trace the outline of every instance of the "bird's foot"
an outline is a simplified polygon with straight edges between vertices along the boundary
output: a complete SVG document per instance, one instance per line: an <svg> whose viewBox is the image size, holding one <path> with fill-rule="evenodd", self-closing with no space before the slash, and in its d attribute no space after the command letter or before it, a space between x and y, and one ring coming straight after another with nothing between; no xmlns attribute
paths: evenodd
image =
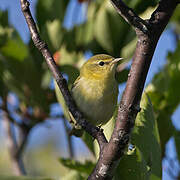
<svg viewBox="0 0 180 180"><path fill-rule="evenodd" d="M97 125L98 130L102 132L104 131L104 129L100 127L103 125L99 125L98 127Z"/></svg>

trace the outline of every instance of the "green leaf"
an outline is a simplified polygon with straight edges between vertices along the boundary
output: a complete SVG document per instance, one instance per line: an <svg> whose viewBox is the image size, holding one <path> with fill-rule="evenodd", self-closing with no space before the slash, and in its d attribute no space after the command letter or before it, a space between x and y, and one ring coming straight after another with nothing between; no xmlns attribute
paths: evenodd
<svg viewBox="0 0 180 180"><path fill-rule="evenodd" d="M104 1L101 5L100 9L98 9L95 21L94 30L94 36L96 41L101 45L103 49L107 51L107 53L111 54L114 56L119 56L120 54L121 49L125 44L130 42L135 36L135 34L127 23L124 22L126 21L121 21L119 16L117 13L108 1Z"/></svg>
<svg viewBox="0 0 180 180"><path fill-rule="evenodd" d="M26 46L19 37L18 38L13 40L14 39L9 39L7 40L5 45L4 46L0 48L0 52L5 56L9 57L10 58L14 58L18 60L23 61L28 55L28 50Z"/></svg>
<svg viewBox="0 0 180 180"><path fill-rule="evenodd" d="M63 180L83 180L87 178L86 176L86 178L79 173L80 172L74 171L73 170L71 171L60 179Z"/></svg>
<svg viewBox="0 0 180 180"><path fill-rule="evenodd" d="M64 36L65 38L64 30L62 27L63 22L67 6L69 2L68 0L64 1L54 0L39 0L37 3L36 9L36 13L38 26L40 30L41 36L46 43L47 43L49 48L53 53L59 49L61 45L63 38Z"/></svg>
<svg viewBox="0 0 180 180"><path fill-rule="evenodd" d="M36 9L37 19L38 24L40 28L41 31L47 21L54 21L52 20L57 19L62 22L61 23L61 25L64 18L67 6L69 2L69 0L64 1L54 0L39 0L37 3Z"/></svg>
<svg viewBox="0 0 180 180"><path fill-rule="evenodd" d="M52 21L47 21L46 25L47 31L47 35L50 42L47 44L51 43L51 44L55 50L59 49L61 45L62 41L64 35L63 30L61 26L61 24L59 20L60 19L56 19Z"/></svg>
<svg viewBox="0 0 180 180"><path fill-rule="evenodd" d="M87 49L87 45L93 40L93 35L94 23L94 19L90 18L92 19L86 19L88 20L84 23L78 26L75 26L76 32L76 37L75 35L76 44L81 47L85 49L85 46Z"/></svg>
<svg viewBox="0 0 180 180"><path fill-rule="evenodd" d="M97 18L96 20L95 27L94 32L95 30L95 36L97 40L102 46L104 48L109 52L112 52L113 50L113 44L112 42L110 30L112 28L109 25L107 15L106 7L105 7L107 3L103 3L97 14Z"/></svg>
<svg viewBox="0 0 180 180"><path fill-rule="evenodd" d="M94 144L94 139L86 132L84 132L82 138L82 139L88 148L90 152L92 152L93 155L95 155L95 151L94 147L95 149Z"/></svg>
<svg viewBox="0 0 180 180"><path fill-rule="evenodd" d="M140 106L141 106L141 111L142 112L138 113L135 123L135 126L133 131L131 143L135 145L141 152L148 168L149 168L150 178L151 174L161 179L161 154L160 143L159 134L157 126L157 122L156 122L151 102L147 94L143 94Z"/></svg>
<svg viewBox="0 0 180 180"><path fill-rule="evenodd" d="M114 180L119 180L119 177L124 180L131 180L129 179L138 180L147 180L148 178L148 168L144 159L142 154L138 148L136 148L127 154L123 156L115 173L115 175Z"/></svg>
<svg viewBox="0 0 180 180"><path fill-rule="evenodd" d="M85 161L84 163L78 162L74 160L61 158L59 160L61 164L62 164L66 167L70 169L75 170L81 173L90 174L92 171L95 165L93 162L89 161Z"/></svg>
<svg viewBox="0 0 180 180"><path fill-rule="evenodd" d="M7 26L8 27L1 26L0 24L0 51L1 55L11 58L21 61L23 61L28 55L28 49L27 47L21 39L18 33L12 28Z"/></svg>
<svg viewBox="0 0 180 180"><path fill-rule="evenodd" d="M180 81L180 71L179 67L180 59L180 43L178 43L177 46L176 51L173 53L169 53L168 56L168 62L160 72L156 74L152 82L146 89L146 91L150 97L156 114L158 125L160 137L162 153L162 157L164 156L165 150L165 146L167 142L174 133L174 128L171 121L171 116L178 106L180 102L180 84L176 83ZM166 131L163 130L166 129Z"/></svg>
<svg viewBox="0 0 180 180"><path fill-rule="evenodd" d="M0 9L0 26L5 27L9 26L8 19L8 11L7 10L5 11L1 11Z"/></svg>
<svg viewBox="0 0 180 180"><path fill-rule="evenodd" d="M28 104L30 105L36 104L40 104L46 106L45 94L41 92L43 92L41 86L41 71L36 69L32 59L28 58L27 57L26 61L22 61L22 62L15 59L12 59L6 58L5 69L3 75L3 80L8 88L12 91L16 93L20 99L24 101Z"/></svg>
<svg viewBox="0 0 180 180"><path fill-rule="evenodd" d="M48 112L49 106L47 98L46 88L49 88L47 84L45 85L45 81L41 82L44 71L44 69L47 70L47 68L42 69L42 58L38 58L40 57L33 53L32 52L32 56L29 52L29 50L32 46L32 42L28 45L24 44L17 32L12 28L7 27L5 28L0 26L0 50L1 58L0 56L1 66L0 71L2 84L4 84L3 87L7 87L9 91L15 92L19 99L19 100L31 106L40 106L44 108L46 112ZM2 40L5 38L5 41ZM35 49L34 47L33 45L33 49ZM2 92L2 87L1 90Z"/></svg>
<svg viewBox="0 0 180 180"><path fill-rule="evenodd" d="M75 51L69 52L68 49L64 46L63 45L59 51L60 57L58 63L58 64L62 66L63 65L73 65L77 67L78 67L78 65L79 63L81 66L84 61L84 57L82 52L77 52L79 53L73 52Z"/></svg>
<svg viewBox="0 0 180 180"><path fill-rule="evenodd" d="M131 140L131 144L133 144L133 149L132 147L128 149L127 154L124 155L120 161L118 168L116 171L115 176L115 180L120 178L118 177L120 177L124 180L130 180L128 179L139 180L155 179L160 180L161 178L161 153L160 146L159 137L156 120L155 119L152 106L150 100L146 94L143 94L143 96L141 102L141 111L138 115L135 122L135 126L133 131Z"/></svg>

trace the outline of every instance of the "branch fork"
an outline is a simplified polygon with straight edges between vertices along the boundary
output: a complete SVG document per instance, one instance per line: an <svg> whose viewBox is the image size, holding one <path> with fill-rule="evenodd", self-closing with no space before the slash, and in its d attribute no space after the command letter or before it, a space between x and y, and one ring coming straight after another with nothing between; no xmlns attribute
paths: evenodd
<svg viewBox="0 0 180 180"><path fill-rule="evenodd" d="M114 130L111 137L108 143L103 132L96 127L92 125L83 118L83 114L78 110L76 105L68 89L66 80L64 79L62 75L59 71L55 62L46 44L41 40L39 35L34 21L31 14L29 7L29 2L26 0L20 0L23 13L29 28L31 35L33 41L35 45L43 55L63 95L67 105L70 111L74 117L81 126L85 130L93 137L98 141L100 148L100 155L97 164L93 171L88 178L90 180L98 180L112 179L114 170L115 170L118 164L120 159L124 154L124 150L129 141L132 129L134 125L135 119L137 114L140 110L140 101L148 71L151 63L152 57L154 53L158 40L161 34L165 28L176 7L180 0L161 0L158 6L154 12L149 20L145 20L141 19L138 15L121 0L110 0L110 1L119 14L133 27L137 35L138 39L132 63L125 90L122 97L118 110L118 114Z"/></svg>
<svg viewBox="0 0 180 180"><path fill-rule="evenodd" d="M87 131L93 138L97 139L98 143L102 150L102 148L107 141L103 132L99 130L100 129L87 122L83 116L83 115L78 109L74 101L68 88L66 80L64 79L57 66L51 53L48 48L47 44L41 40L40 36L36 27L36 25L30 11L29 7L30 3L26 0L20 0L21 4L21 8L29 28L31 35L34 44L42 54L47 62L48 66L52 73L62 94L63 94L65 101L70 111L79 124L81 125L83 129Z"/></svg>

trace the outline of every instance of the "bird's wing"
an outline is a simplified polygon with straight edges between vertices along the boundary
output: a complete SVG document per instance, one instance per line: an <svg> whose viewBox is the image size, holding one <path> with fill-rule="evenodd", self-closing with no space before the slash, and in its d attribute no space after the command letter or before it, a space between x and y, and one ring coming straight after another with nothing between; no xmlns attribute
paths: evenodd
<svg viewBox="0 0 180 180"><path fill-rule="evenodd" d="M80 77L80 75L75 81L72 86L71 88L71 92L72 92L74 87L78 84Z"/></svg>

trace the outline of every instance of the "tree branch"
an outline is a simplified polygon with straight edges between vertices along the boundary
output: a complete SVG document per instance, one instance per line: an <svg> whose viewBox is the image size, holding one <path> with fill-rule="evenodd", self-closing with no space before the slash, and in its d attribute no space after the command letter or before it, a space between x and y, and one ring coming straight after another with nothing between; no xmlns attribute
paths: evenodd
<svg viewBox="0 0 180 180"><path fill-rule="evenodd" d="M13 172L17 175L25 175L26 173L23 161L22 160L22 155L25 145L24 147L24 143L19 146L18 145L15 134L14 135L13 129L12 129L14 125L13 122L16 122L11 117L7 107L7 97L4 97L3 100L2 108L4 116L4 122L5 128L7 132L8 148L12 164L13 168ZM22 127L20 126L19 126L20 128ZM20 131L22 130L21 128ZM27 135L28 137L28 134Z"/></svg>
<svg viewBox="0 0 180 180"><path fill-rule="evenodd" d="M139 106L145 82L147 75L156 46L160 36L167 24L171 16L177 5L177 1L167 0L161 0L157 8L148 22L153 27L149 31L149 33L143 32L142 28L136 29L138 40L132 62L132 64L125 89L119 106L117 119L113 133L109 142L104 148L92 173L88 179L91 180L99 180L112 179L114 170L117 166L120 159L124 155L124 150L129 141L131 132L134 126L134 122L137 114L140 110ZM123 5L120 9L124 8L124 4L119 0L118 3ZM127 19L128 19L130 15L125 15L121 15ZM131 25L135 26L134 24Z"/></svg>
<svg viewBox="0 0 180 180"><path fill-rule="evenodd" d="M146 78L151 62L152 57L154 53L158 40L169 20L179 1L165 0L160 1L159 5L148 21L143 20L136 15L133 10L129 8L120 0L111 0L111 1L118 12L126 21L134 27L138 36L138 41L136 47L130 72L128 78L125 90L122 97L118 111L118 115L115 127L109 143L107 141L103 133L86 121L83 117L82 113L78 110L72 97L68 89L67 84L65 80L58 70L53 58L48 49L46 44L41 40L36 28L36 26L30 12L29 8L29 4L27 0L21 0L21 5L23 13L25 17L30 30L33 41L35 45L43 55L65 99L67 105L70 111L79 124L91 135L98 140L101 149L99 158L95 168L92 173L88 178L89 180L100 179L112 179L113 175L113 172L117 166L120 158L123 156L125 148L129 140L136 116L140 109L139 105Z"/></svg>
<svg viewBox="0 0 180 180"><path fill-rule="evenodd" d="M139 17L133 10L134 9L132 9L127 6L126 5L122 0L110 0L110 1L118 13L131 25L135 28L135 32L137 30L141 31L145 34L148 34L149 32L150 25L144 20Z"/></svg>
<svg viewBox="0 0 180 180"><path fill-rule="evenodd" d="M30 131L31 131L31 128L27 128L26 126L22 127L21 126L20 133L20 139L21 137L20 142L18 148L16 152L16 158L18 159L22 159L22 156L24 152L24 150L27 144Z"/></svg>
<svg viewBox="0 0 180 180"><path fill-rule="evenodd" d="M17 127L21 127L21 123L18 122L13 119L9 113L8 109L4 107L4 105L0 107L1 110L5 112L3 113L7 113L8 117L8 120L12 123L16 125Z"/></svg>
<svg viewBox="0 0 180 180"><path fill-rule="evenodd" d="M47 62L48 66L52 73L63 96L68 107L74 118L75 118L79 125L81 125L84 130L86 131L97 140L100 146L101 150L107 142L103 132L99 130L100 129L87 122L83 116L83 115L78 109L74 101L68 88L66 80L64 79L62 75L59 71L57 66L46 44L41 39L36 27L36 25L31 14L29 7L29 2L26 0L20 0L21 4L22 11L23 13L29 28L31 35L33 41L35 45L42 54Z"/></svg>
<svg viewBox="0 0 180 180"><path fill-rule="evenodd" d="M10 156L11 161L12 165L13 171L15 174L16 175L20 175L24 174L21 168L21 165L20 165L15 157L15 153L17 146L17 144L15 143L11 128L11 123L7 118L6 114L4 114L4 128L6 129L7 135L7 145Z"/></svg>

